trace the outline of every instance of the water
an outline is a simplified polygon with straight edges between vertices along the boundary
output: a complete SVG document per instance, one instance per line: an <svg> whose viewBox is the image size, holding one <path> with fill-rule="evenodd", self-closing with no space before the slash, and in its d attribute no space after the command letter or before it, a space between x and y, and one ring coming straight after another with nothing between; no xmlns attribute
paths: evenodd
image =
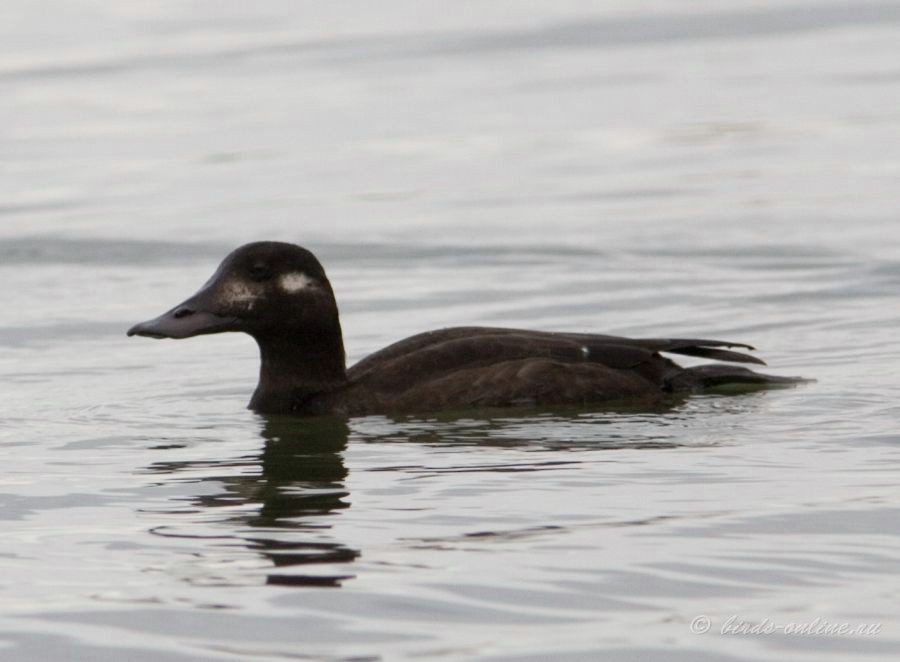
<svg viewBox="0 0 900 662"><path fill-rule="evenodd" d="M6 2L0 11L0 310L0 373L3 377L0 575L0 658L12 660L395 660L783 660L895 659L900 651L900 492L897 488L900 246L898 224L900 3L888 2L547 2L364 3L118 3L102 0L90 4ZM123 331L193 293L231 247L262 237L299 242L319 254L337 292L350 360L420 330L464 323L595 331L640 336L710 336L754 343L776 374L801 374L819 381L796 389L690 399L663 410L474 412L468 416L303 421L259 416L245 410L258 367L255 346L244 336L218 336L178 342L127 339ZM791 628L840 623L879 631L852 635L790 633ZM766 634L735 634L741 625L779 628Z"/></svg>

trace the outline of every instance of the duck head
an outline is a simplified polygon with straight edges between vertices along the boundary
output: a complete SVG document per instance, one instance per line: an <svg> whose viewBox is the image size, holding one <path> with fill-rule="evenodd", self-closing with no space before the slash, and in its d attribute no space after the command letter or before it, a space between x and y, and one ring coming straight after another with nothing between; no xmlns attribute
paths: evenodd
<svg viewBox="0 0 900 662"><path fill-rule="evenodd" d="M283 335L291 335L298 330L339 325L336 304L331 286L320 263L312 253L296 245L278 242L257 242L242 246L228 255L208 281L192 296L156 318L134 325L126 334L158 338L184 339L199 335L241 330L259 339L274 338Z"/></svg>
<svg viewBox="0 0 900 662"><path fill-rule="evenodd" d="M261 350L262 366L257 399L271 392L279 392L281 398L302 383L314 389L317 384L332 384L343 380L345 372L343 343L337 307L331 286L320 263L310 251L292 244L277 242L257 242L242 246L227 256L209 280L192 296L156 318L137 324L127 331L127 335L178 339L223 332L245 332L256 340Z"/></svg>

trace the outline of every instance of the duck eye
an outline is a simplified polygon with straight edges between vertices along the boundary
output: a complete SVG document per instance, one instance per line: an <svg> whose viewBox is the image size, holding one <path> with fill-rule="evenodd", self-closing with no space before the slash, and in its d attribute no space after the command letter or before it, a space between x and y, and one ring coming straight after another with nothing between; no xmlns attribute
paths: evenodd
<svg viewBox="0 0 900 662"><path fill-rule="evenodd" d="M254 263L249 268L249 273L252 279L258 281L266 280L270 275L268 266L264 263Z"/></svg>

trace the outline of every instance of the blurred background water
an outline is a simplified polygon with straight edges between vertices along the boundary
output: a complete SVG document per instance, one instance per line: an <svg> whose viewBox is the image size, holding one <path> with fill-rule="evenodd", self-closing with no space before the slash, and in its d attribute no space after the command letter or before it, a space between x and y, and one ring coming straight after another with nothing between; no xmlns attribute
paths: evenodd
<svg viewBox="0 0 900 662"><path fill-rule="evenodd" d="M898 412L900 244L900 2L555 0L222 3L7 0L0 7L0 369L2 380L0 507L0 658L14 660L391 660L784 660L896 659L900 651L900 516ZM417 331L466 323L649 336L707 336L753 343L776 372L817 378L805 387L730 397L696 397L662 411L475 412L470 416L304 421L261 417L245 410L259 361L252 341L239 335L160 343L125 338L125 328L182 300L206 279L229 249L257 238L300 242L322 258L337 293L351 361ZM879 625L869 635L722 634L730 616L747 623ZM709 617L710 632L696 633L698 616Z"/></svg>

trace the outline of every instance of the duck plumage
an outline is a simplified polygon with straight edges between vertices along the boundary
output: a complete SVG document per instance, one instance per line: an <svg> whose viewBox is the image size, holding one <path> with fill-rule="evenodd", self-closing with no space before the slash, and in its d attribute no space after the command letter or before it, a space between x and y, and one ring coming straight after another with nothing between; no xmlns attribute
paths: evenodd
<svg viewBox="0 0 900 662"><path fill-rule="evenodd" d="M766 375L741 367L718 363L685 368L662 356L662 352L734 363L765 364L758 358L734 349L753 350L748 344L704 339L637 339L595 334L547 332L485 327L456 327L421 333L374 352L347 370L337 306L323 267L311 252L298 246L279 242L255 242L234 250L199 292L163 315L132 327L127 334L164 338L182 338L227 331L244 331L256 339L261 351L260 381L248 407L264 413L363 415L382 413L420 413L483 407L570 405L660 401L673 395L726 384L781 385L798 383L800 378Z"/></svg>

